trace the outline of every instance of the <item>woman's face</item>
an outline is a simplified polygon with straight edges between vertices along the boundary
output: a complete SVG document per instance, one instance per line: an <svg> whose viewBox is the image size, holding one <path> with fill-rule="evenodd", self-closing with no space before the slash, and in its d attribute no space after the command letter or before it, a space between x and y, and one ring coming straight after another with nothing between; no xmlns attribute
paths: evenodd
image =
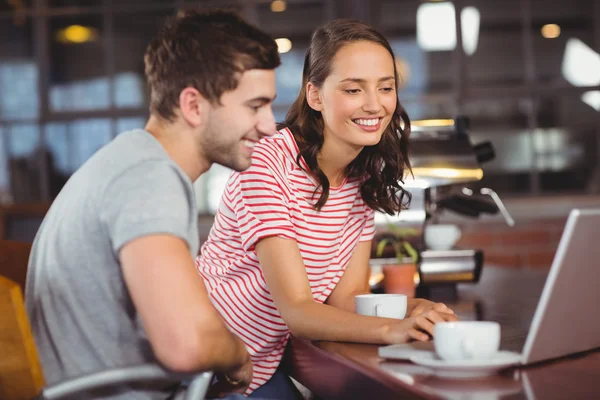
<svg viewBox="0 0 600 400"><path fill-rule="evenodd" d="M396 85L394 73L394 61L391 55L382 45L367 41L356 41L340 48L334 58L330 75L326 79L318 92L318 100L314 104L320 109L324 122L325 143L345 146L359 151L365 146L372 146L379 142L383 133L388 126L396 107L397 100Z"/></svg>

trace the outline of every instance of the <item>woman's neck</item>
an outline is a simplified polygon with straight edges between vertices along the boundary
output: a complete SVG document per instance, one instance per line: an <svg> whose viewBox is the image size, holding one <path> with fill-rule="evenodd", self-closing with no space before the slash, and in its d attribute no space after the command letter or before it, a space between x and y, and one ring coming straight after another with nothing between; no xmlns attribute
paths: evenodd
<svg viewBox="0 0 600 400"><path fill-rule="evenodd" d="M332 187L339 187L343 182L346 177L345 172L347 167L359 154L363 147L358 147L350 146L344 143L333 142L326 139L317 157L317 161L320 168L328 179Z"/></svg>

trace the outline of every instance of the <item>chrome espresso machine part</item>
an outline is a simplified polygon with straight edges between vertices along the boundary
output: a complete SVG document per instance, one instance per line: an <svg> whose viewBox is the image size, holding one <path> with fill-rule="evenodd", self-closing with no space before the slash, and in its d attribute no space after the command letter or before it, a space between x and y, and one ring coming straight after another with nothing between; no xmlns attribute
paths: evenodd
<svg viewBox="0 0 600 400"><path fill-rule="evenodd" d="M494 150L490 142L473 145L470 140L468 118L458 116L453 122L444 126L422 126L417 123L412 126L409 154L412 166L413 175L406 180L404 187L412 193L412 200L409 208L393 218L380 214L376 215L377 231L385 231L390 223L400 227L412 228L417 234L410 240L418 252L418 282L417 291L419 295L426 295L437 288L446 287L455 288L455 284L461 282L478 282L483 266L484 255L482 251L477 249L466 249L432 250L426 247L423 236L424 229L428 224L436 223L441 213L446 210L470 218L476 218L483 214L492 214L501 213L510 226L515 224L497 194L489 188L471 189L465 186L481 180L483 176L481 164L494 158ZM399 264L397 258L371 258L372 270L385 265Z"/></svg>

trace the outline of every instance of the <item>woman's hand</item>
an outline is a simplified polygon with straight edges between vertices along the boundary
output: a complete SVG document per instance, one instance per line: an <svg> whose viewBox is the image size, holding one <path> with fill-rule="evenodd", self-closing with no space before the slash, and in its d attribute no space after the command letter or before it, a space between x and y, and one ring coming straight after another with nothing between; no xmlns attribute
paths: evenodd
<svg viewBox="0 0 600 400"><path fill-rule="evenodd" d="M433 337L435 324L441 322L448 322L459 320L453 312L450 313L434 310L432 305L431 308L402 320L393 321L384 337L385 342L389 344L405 343L412 340L423 341L428 341ZM431 303L435 305L442 303ZM417 309L413 310L413 315ZM447 310L451 310L446 307Z"/></svg>
<svg viewBox="0 0 600 400"><path fill-rule="evenodd" d="M441 313L447 314L451 314L455 315L454 311L447 306L443 303L435 303L425 299L413 299L410 301L412 304L412 311L410 306L408 311L409 317L415 317L424 313L431 310Z"/></svg>

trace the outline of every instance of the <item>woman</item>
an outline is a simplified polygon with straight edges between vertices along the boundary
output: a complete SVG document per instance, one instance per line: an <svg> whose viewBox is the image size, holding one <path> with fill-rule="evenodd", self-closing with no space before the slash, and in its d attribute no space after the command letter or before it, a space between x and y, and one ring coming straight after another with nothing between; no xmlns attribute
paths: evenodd
<svg viewBox="0 0 600 400"><path fill-rule="evenodd" d="M375 209L390 214L400 212L410 196L399 184L409 167L406 148L411 124L397 97L398 78L392 49L384 37L368 25L354 20L335 20L314 31L304 63L302 88L280 131L256 144L252 157L252 166L246 171L233 173L229 179L214 225L197 264L213 302L232 330L246 343L254 364L254 377L247 393L252 392L270 380L278 367L290 334L311 340L322 340L390 344L415 340L428 341L436 322L456 319L454 312L444 305L416 299L410 300L406 319L400 320L363 316L354 313L354 295L366 292ZM268 398L270 393L259 390L255 393ZM276 375L271 382L281 382L281 377Z"/></svg>

